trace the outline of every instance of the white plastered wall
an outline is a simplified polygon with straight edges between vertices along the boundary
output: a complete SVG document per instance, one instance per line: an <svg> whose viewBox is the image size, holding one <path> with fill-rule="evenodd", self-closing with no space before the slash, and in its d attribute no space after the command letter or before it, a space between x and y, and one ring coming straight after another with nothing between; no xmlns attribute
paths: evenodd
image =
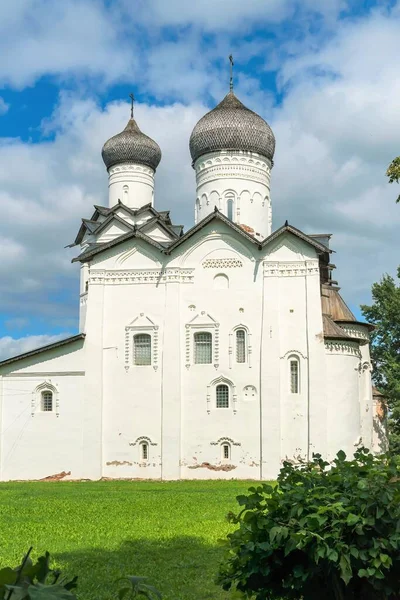
<svg viewBox="0 0 400 600"><path fill-rule="evenodd" d="M236 223L253 228L256 239L263 239L271 234L272 216L270 193L270 181L271 163L265 158L250 152L232 152L222 151L207 154L197 159L194 166L196 175L196 187L195 222L198 222L214 211L215 206L226 216Z"/></svg>
<svg viewBox="0 0 400 600"><path fill-rule="evenodd" d="M362 445L360 403L359 399L360 391L360 364L361 354L358 341L349 340L325 340L327 375L326 386L328 398L327 410L328 426L328 459L333 460L339 450L343 450L350 460L358 446Z"/></svg>
<svg viewBox="0 0 400 600"><path fill-rule="evenodd" d="M137 209L149 203L153 205L154 195L154 170L147 166L133 163L122 163L108 168L109 182L109 207L112 207L120 201L130 208Z"/></svg>
<svg viewBox="0 0 400 600"><path fill-rule="evenodd" d="M64 471L71 472L71 477L80 477L82 472L82 423L81 419L83 403L85 365L83 344L83 339L72 343L2 367L0 380L1 390L1 480L20 479L38 479ZM43 390L53 391L53 412L43 412L41 408L41 394Z"/></svg>

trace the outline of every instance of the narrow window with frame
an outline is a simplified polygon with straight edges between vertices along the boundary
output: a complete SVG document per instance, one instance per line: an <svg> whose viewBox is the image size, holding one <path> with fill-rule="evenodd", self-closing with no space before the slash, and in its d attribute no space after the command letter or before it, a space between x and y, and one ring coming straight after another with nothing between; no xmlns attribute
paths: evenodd
<svg viewBox="0 0 400 600"><path fill-rule="evenodd" d="M208 332L198 332L194 334L194 360L195 364L208 364L212 363L212 334Z"/></svg>
<svg viewBox="0 0 400 600"><path fill-rule="evenodd" d="M230 446L228 443L224 443L223 445L222 443L222 459L225 460L229 460L230 458Z"/></svg>
<svg viewBox="0 0 400 600"><path fill-rule="evenodd" d="M237 329L236 332L236 363L246 363L246 352L247 348L246 339L246 331L243 329Z"/></svg>
<svg viewBox="0 0 400 600"><path fill-rule="evenodd" d="M229 408L229 387L225 384L219 384L216 388L216 408Z"/></svg>
<svg viewBox="0 0 400 600"><path fill-rule="evenodd" d="M298 394L299 392L300 375L299 370L299 362L297 358L294 358L290 359L290 390L292 394Z"/></svg>
<svg viewBox="0 0 400 600"><path fill-rule="evenodd" d="M44 412L52 412L53 410L53 392L48 390L46 390L41 392L41 410Z"/></svg>
<svg viewBox="0 0 400 600"><path fill-rule="evenodd" d="M142 442L140 445L140 457L142 461L147 461L149 458L149 446L147 442Z"/></svg>
<svg viewBox="0 0 400 600"><path fill-rule="evenodd" d="M148 334L136 334L133 339L133 356L135 365L142 366L151 365L151 336Z"/></svg>

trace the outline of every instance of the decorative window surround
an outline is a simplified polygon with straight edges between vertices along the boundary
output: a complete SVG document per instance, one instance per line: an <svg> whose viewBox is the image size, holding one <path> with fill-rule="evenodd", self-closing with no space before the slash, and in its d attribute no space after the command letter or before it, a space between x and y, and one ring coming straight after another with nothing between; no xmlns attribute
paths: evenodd
<svg viewBox="0 0 400 600"><path fill-rule="evenodd" d="M159 327L148 317L143 314L145 313L140 313L140 315L133 320L129 325L125 327L125 370L127 371L131 368L140 368L142 365L135 365L134 362L133 350L134 336L139 333L146 333L151 335L151 365L156 372L158 368L158 349Z"/></svg>
<svg viewBox="0 0 400 600"><path fill-rule="evenodd" d="M201 313L196 315L185 327L185 338L186 368L189 369L194 363L194 333L202 331L212 333L212 356L216 370L219 366L219 324L208 314L204 310Z"/></svg>
<svg viewBox="0 0 400 600"><path fill-rule="evenodd" d="M42 383L38 385L32 393L31 406L31 416L34 417L39 414L59 416L59 395L58 390L56 386L52 384L50 380L47 380ZM42 405L42 392L46 392L47 390L53 394L53 407L51 411L43 411L41 407Z"/></svg>
<svg viewBox="0 0 400 600"><path fill-rule="evenodd" d="M319 275L319 265L317 260L302 260L304 261L278 262L263 261L264 271L264 277L270 277L274 276L283 277L302 277L312 275Z"/></svg>
<svg viewBox="0 0 400 600"><path fill-rule="evenodd" d="M218 440L209 442L211 443L209 444L213 446L222 445L223 443L227 443L231 445L232 446L241 446L241 443L239 442L235 442L232 438L226 437L220 437Z"/></svg>
<svg viewBox="0 0 400 600"><path fill-rule="evenodd" d="M194 269L169 268L164 270L160 269L154 269L142 270L138 269L132 270L97 270L91 269L89 283L93 285L112 285L141 284L145 283L152 284L156 284L172 282L187 283L193 283L194 279Z"/></svg>
<svg viewBox="0 0 400 600"><path fill-rule="evenodd" d="M359 348L359 343L354 341L340 340L328 340L324 340L326 352L333 354L343 354L356 356L361 358L361 352Z"/></svg>
<svg viewBox="0 0 400 600"><path fill-rule="evenodd" d="M232 369L234 365L241 364L247 364L250 369L252 366L252 337L247 326L239 324L230 332L229 337L229 345L228 349L229 361L229 368ZM235 356L236 358L236 331L242 329L246 332L246 359L245 363L236 363Z"/></svg>
<svg viewBox="0 0 400 600"><path fill-rule="evenodd" d="M215 268L219 269L230 268L243 267L243 262L236 258L228 258L224 259L206 259L202 264L203 268L207 269L208 268Z"/></svg>
<svg viewBox="0 0 400 600"><path fill-rule="evenodd" d="M219 384L223 384L227 385L230 391L230 402L229 409L233 409L233 414L237 414L237 394L236 387L231 380L227 379L222 375L212 381L207 387L207 413L210 414L211 412L211 406L213 406L214 410L218 412L218 411L223 409L216 409L216 388Z"/></svg>
<svg viewBox="0 0 400 600"><path fill-rule="evenodd" d="M140 444L145 442L149 444L149 446L155 446L159 445L157 443L152 441L150 437L146 436L139 436L134 442L130 442L129 445L132 446L140 445Z"/></svg>
<svg viewBox="0 0 400 600"><path fill-rule="evenodd" d="M300 357L307 361L308 357L298 350L292 349L293 350L288 350L284 355L280 357L281 360L286 358L287 356L292 355L296 356L298 358Z"/></svg>

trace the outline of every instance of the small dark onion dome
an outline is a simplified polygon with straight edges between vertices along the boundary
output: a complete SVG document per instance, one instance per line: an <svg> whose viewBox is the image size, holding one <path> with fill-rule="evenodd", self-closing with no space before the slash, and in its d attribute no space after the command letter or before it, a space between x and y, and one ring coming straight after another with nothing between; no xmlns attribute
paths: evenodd
<svg viewBox="0 0 400 600"><path fill-rule="evenodd" d="M275 149L275 137L268 123L254 112L244 106L231 90L216 107L201 118L194 128L190 138L190 151L193 163L202 155L220 150L243 151L255 152L267 158L272 162Z"/></svg>
<svg viewBox="0 0 400 600"><path fill-rule="evenodd" d="M161 159L161 150L157 143L148 136L141 132L135 120L132 117L123 131L106 141L102 150L102 157L107 169L116 164L126 162L132 162L145 165L151 167L155 171Z"/></svg>

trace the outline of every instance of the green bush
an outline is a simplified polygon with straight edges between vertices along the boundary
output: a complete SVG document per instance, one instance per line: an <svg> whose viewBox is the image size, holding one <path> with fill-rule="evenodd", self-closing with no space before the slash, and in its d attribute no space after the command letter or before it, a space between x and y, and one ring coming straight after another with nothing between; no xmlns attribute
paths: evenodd
<svg viewBox="0 0 400 600"><path fill-rule="evenodd" d="M218 581L225 590L234 589L239 597L254 598L258 600L274 599L337 600L396 600L400 598L400 478L399 458L386 456L375 457L364 448L356 452L354 460L347 462L345 452L339 452L332 466L323 461L319 455L315 455L311 463L295 466L285 461L275 488L265 484L249 489L249 495L237 496L238 503L243 507L239 515L227 515L230 521L240 527L228 536L228 554L220 570Z"/></svg>
<svg viewBox="0 0 400 600"><path fill-rule="evenodd" d="M58 571L50 568L50 555L47 551L44 556L39 557L36 563L32 562L30 555L32 548L30 548L19 567L13 568L7 567L0 569L0 600L77 600L73 592L77 587L77 576L68 581ZM150 600L161 600L161 594L142 577L127 576L119 579L121 585L114 593L110 590L110 597L115 597L119 600L133 600L140 597Z"/></svg>

